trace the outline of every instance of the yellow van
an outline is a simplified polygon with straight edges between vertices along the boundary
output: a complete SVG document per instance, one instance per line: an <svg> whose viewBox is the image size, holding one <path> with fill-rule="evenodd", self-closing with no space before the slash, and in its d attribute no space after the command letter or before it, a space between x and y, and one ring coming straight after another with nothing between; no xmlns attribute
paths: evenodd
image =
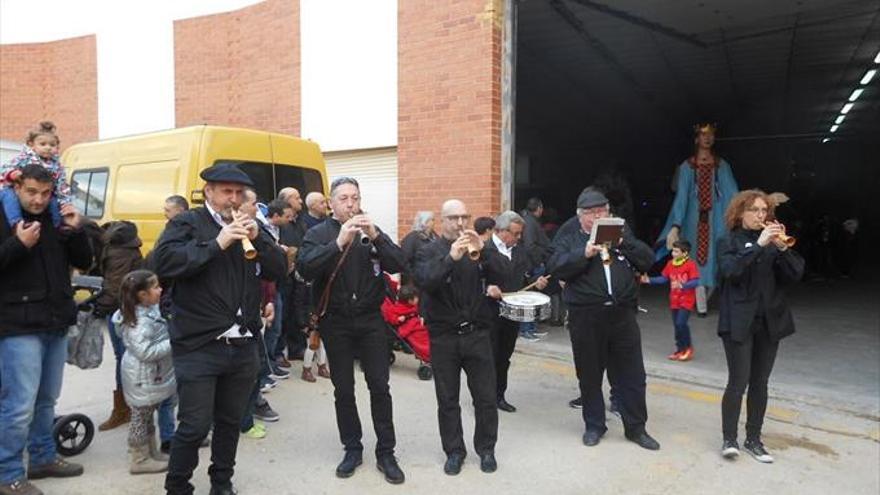
<svg viewBox="0 0 880 495"><path fill-rule="evenodd" d="M202 125L73 145L63 153L62 162L67 170L74 204L86 216L101 224L113 220L130 220L137 224L145 253L151 250L166 222L163 212L164 201L170 195L181 195L192 204L204 203L202 190L204 183L198 175L202 170L219 163L235 163L252 178L259 201L270 201L282 187L296 187L303 196L312 191L326 192L328 188L325 165L320 149L316 143L281 134L254 130Z"/></svg>

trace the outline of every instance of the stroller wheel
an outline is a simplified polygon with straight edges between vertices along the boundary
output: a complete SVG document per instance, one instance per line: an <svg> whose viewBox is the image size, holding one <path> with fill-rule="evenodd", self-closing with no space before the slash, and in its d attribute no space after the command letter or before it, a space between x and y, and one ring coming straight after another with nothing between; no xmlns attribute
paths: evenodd
<svg viewBox="0 0 880 495"><path fill-rule="evenodd" d="M424 364L420 364L420 365L417 371L417 375L419 379L424 381L431 380L433 375L432 368L428 365Z"/></svg>
<svg viewBox="0 0 880 495"><path fill-rule="evenodd" d="M90 418L82 414L76 413L56 418L53 429L53 434L56 444L56 448L59 453L65 456L74 456L79 454L85 450L90 444L94 435L94 425Z"/></svg>

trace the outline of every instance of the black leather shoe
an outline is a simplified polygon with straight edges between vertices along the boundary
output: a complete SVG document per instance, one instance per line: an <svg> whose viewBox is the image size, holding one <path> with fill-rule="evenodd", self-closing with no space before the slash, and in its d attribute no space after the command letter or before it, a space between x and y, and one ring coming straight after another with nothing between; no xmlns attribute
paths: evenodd
<svg viewBox="0 0 880 495"><path fill-rule="evenodd" d="M592 430L587 430L584 434L582 438L584 445L591 447L598 445L603 434L603 433L598 431Z"/></svg>
<svg viewBox="0 0 880 495"><path fill-rule="evenodd" d="M208 495L235 495L238 493L231 484L226 487L221 487L212 485Z"/></svg>
<svg viewBox="0 0 880 495"><path fill-rule="evenodd" d="M448 475L456 475L460 473L464 459L465 459L465 455L460 453L451 453L447 458L446 462L444 466L444 472Z"/></svg>
<svg viewBox="0 0 880 495"><path fill-rule="evenodd" d="M511 413L516 412L516 407L507 402L504 398L499 398L497 402L497 408L500 410Z"/></svg>
<svg viewBox="0 0 880 495"><path fill-rule="evenodd" d="M643 448L650 450L660 450L660 444L648 434L645 432L640 432L640 433L631 435L627 434L626 437L629 440L637 444Z"/></svg>
<svg viewBox="0 0 880 495"><path fill-rule="evenodd" d="M346 451L343 461L336 467L336 476L340 478L347 478L353 475L357 467L362 464L362 452L358 451Z"/></svg>
<svg viewBox="0 0 880 495"><path fill-rule="evenodd" d="M480 469L485 473L494 473L497 469L497 463L495 458L494 453L488 453L480 455Z"/></svg>
<svg viewBox="0 0 880 495"><path fill-rule="evenodd" d="M403 472L400 468L397 461L393 455L388 455L377 459L377 469L385 475L385 480L392 484L402 484L405 480L405 476Z"/></svg>

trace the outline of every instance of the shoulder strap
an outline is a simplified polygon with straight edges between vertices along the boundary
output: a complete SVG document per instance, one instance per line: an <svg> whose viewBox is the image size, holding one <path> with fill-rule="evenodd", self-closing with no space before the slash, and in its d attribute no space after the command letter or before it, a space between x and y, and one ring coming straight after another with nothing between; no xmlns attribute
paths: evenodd
<svg viewBox="0 0 880 495"><path fill-rule="evenodd" d="M330 292L332 285L351 249L355 242L353 241L348 244L340 257L324 288L315 313L318 319L322 318L326 312L328 304L329 304Z"/></svg>

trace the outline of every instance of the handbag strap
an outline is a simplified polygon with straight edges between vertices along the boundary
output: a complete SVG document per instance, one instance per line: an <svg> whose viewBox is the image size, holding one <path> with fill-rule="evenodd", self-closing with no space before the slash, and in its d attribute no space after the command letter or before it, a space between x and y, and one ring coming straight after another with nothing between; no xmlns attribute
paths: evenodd
<svg viewBox="0 0 880 495"><path fill-rule="evenodd" d="M354 243L352 240L345 248L328 280L326 285L323 291L316 310L315 315L318 319L322 318L326 312L328 304L329 304L330 292L333 283L338 274Z"/></svg>

